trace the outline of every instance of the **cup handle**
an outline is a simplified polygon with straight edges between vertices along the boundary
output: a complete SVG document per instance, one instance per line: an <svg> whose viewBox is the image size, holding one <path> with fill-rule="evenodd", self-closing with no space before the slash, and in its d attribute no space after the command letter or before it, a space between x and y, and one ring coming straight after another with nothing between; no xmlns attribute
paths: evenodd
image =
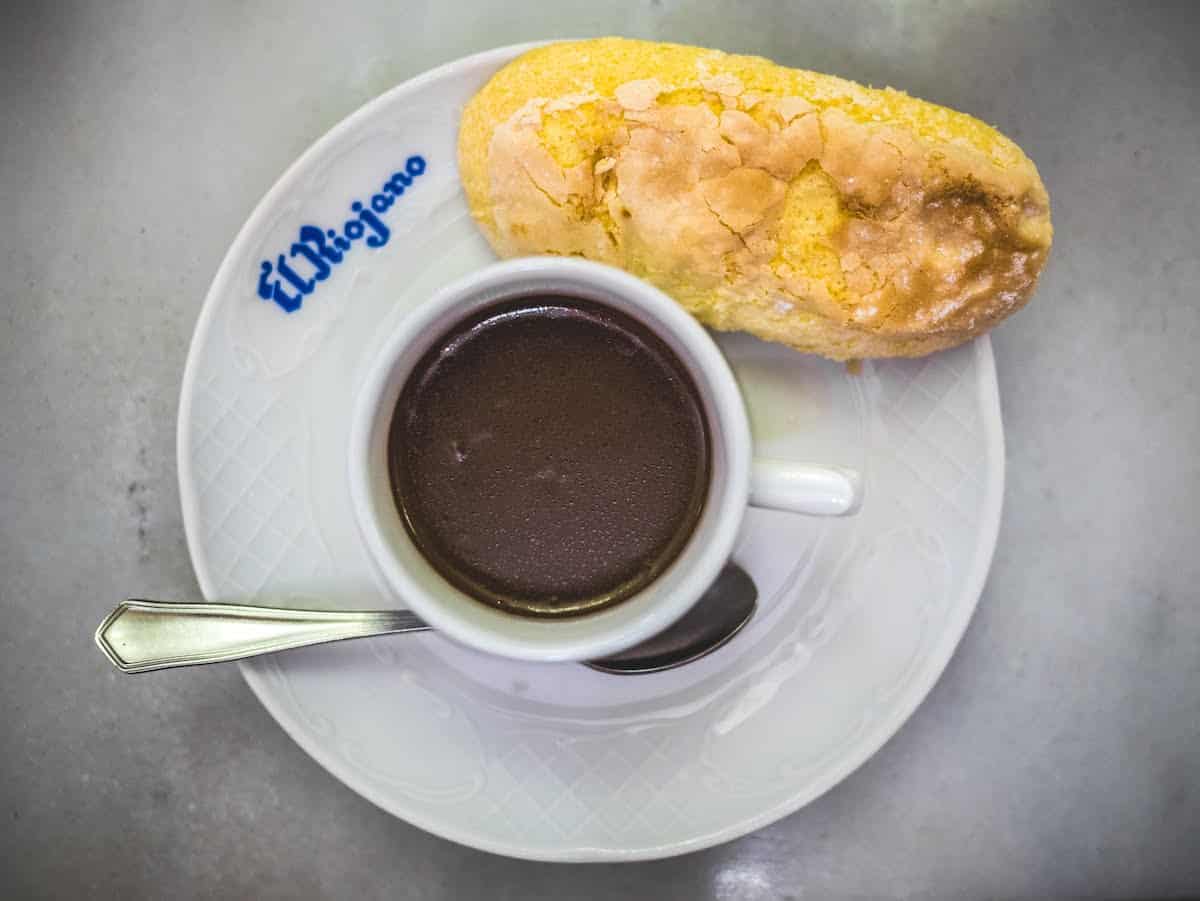
<svg viewBox="0 0 1200 901"><path fill-rule="evenodd" d="M862 501L862 479L857 471L839 467L815 465L768 459L755 459L752 467L749 504L755 507L820 516L842 516L857 513Z"/></svg>

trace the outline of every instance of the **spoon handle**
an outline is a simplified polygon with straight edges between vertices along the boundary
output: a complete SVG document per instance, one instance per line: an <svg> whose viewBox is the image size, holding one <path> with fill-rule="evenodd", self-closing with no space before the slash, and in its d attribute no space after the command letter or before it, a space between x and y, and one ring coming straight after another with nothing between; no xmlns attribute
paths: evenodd
<svg viewBox="0 0 1200 901"><path fill-rule="evenodd" d="M410 611L317 611L209 603L175 603L133 599L122 602L100 625L95 634L96 643L115 666L127 674L183 666L229 661L313 644L392 633L427 630L431 628Z"/></svg>

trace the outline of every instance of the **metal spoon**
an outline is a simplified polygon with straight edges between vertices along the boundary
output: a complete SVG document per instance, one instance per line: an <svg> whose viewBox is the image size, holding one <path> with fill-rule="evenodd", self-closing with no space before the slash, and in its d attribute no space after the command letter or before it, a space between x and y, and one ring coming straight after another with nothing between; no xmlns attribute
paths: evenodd
<svg viewBox="0 0 1200 901"><path fill-rule="evenodd" d="M423 631L431 628L410 611L324 611L203 603L178 603L131 599L122 603L102 621L95 634L96 643L112 663L123 672L130 673L236 660L314 644L394 633ZM731 562L700 600L676 624L647 641L611 657L584 663L595 670L619 674L654 673L689 663L721 647L747 623L756 609L757 589L747 572Z"/></svg>

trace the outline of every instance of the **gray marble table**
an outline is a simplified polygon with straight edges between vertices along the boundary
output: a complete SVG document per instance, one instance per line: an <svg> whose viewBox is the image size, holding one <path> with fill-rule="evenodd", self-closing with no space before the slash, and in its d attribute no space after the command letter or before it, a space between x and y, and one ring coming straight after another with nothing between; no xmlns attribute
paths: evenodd
<svg viewBox="0 0 1200 901"><path fill-rule="evenodd" d="M0 13L0 764L0 896L128 898L686 898L1143 896L1200 893L1200 83L1200 5L828 4L651 0L627 6L594 1L380 2L341 12L333 2L145 3L6 3ZM336 782L284 735L229 666L132 678L116 676L91 645L91 630L113 602L129 594L198 599L182 533L174 458L175 411L186 348L205 290L233 234L282 169L329 126L384 89L435 64L491 46L536 38L610 33L709 44L895 87L981 115L1018 139L1040 165L1054 202L1056 245L1036 302L994 334L1009 452L1005 513L995 564L976 618L944 677L911 722L861 770L808 808L743 840L678 859L648 864L577 867L510 861L439 840L390 817Z"/></svg>

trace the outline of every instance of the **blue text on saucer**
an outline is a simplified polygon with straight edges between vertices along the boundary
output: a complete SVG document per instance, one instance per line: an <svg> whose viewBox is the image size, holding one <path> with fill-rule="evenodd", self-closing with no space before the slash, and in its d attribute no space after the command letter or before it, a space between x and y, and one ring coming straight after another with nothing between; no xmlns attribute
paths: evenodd
<svg viewBox="0 0 1200 901"><path fill-rule="evenodd" d="M307 224L299 229L297 241L291 245L287 255L280 253L274 262L262 260L256 292L261 299L274 301L287 314L300 309L304 297L314 292L318 283L327 279L335 267L342 262L361 238L368 247L379 248L388 243L390 231L381 218L427 168L426 160L418 154L406 159L403 169L394 173L366 204L355 199L349 207L355 215L343 224L340 231Z"/></svg>

